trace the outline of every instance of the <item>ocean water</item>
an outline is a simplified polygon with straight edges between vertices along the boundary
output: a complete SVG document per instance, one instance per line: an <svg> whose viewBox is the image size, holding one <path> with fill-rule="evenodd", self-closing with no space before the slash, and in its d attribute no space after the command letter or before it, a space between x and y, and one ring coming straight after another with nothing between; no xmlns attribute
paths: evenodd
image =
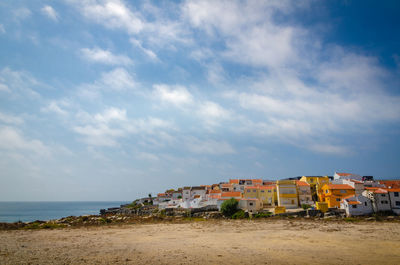
<svg viewBox="0 0 400 265"><path fill-rule="evenodd" d="M88 215L99 214L100 209L104 209L114 207L118 207L123 204L130 203L126 201L104 201L106 202L98 201L74 201L72 202L0 202L0 222L15 222L20 221L25 222L29 222L37 220L49 220L63 218L61 217Z"/></svg>

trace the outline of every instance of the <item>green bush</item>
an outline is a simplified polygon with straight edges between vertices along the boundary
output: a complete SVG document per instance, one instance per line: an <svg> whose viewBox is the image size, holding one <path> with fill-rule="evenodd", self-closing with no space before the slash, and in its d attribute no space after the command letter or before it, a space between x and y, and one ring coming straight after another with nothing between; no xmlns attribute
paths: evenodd
<svg viewBox="0 0 400 265"><path fill-rule="evenodd" d="M310 207L311 209L311 205L307 204L302 204L301 207L305 210L309 209Z"/></svg>
<svg viewBox="0 0 400 265"><path fill-rule="evenodd" d="M230 199L225 201L224 201L221 206L221 211L224 216L228 217L232 217L238 210L238 201L233 198Z"/></svg>
<svg viewBox="0 0 400 265"><path fill-rule="evenodd" d="M244 211L243 210L239 210L230 217L233 219L242 219L246 218L246 215Z"/></svg>
<svg viewBox="0 0 400 265"><path fill-rule="evenodd" d="M254 213L253 218L264 218L269 217L273 214L270 212L260 212L255 214Z"/></svg>

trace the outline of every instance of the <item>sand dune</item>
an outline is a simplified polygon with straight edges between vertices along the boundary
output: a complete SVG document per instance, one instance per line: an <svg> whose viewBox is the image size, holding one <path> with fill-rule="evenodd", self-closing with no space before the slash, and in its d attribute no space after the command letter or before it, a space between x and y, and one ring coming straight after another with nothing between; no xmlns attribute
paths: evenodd
<svg viewBox="0 0 400 265"><path fill-rule="evenodd" d="M233 221L213 220L204 222L144 224L67 229L16 231L0 231L0 264L310 264L314 263L335 264L400 264L400 223L381 222L357 223L293 220Z"/></svg>

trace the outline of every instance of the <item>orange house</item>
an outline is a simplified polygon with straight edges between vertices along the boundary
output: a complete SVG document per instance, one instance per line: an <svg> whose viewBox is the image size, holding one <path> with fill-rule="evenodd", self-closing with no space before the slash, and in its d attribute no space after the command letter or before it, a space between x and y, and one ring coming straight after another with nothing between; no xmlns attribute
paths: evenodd
<svg viewBox="0 0 400 265"><path fill-rule="evenodd" d="M324 195L324 202L326 202L327 203L329 208L336 207L336 208L340 208L340 202L345 198L349 196L354 196L355 194L355 190L352 186L345 184L326 184L322 187L322 191Z"/></svg>

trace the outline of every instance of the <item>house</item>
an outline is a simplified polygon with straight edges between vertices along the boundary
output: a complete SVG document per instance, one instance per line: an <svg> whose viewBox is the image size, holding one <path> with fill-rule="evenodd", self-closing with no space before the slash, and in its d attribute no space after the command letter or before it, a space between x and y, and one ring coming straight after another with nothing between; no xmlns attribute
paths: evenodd
<svg viewBox="0 0 400 265"><path fill-rule="evenodd" d="M342 199L347 197L351 195L353 196L355 195L355 191L353 187L347 184L325 184L322 188L322 190L324 202L328 203L328 207L331 208L336 207L334 208L338 208L340 207L340 203Z"/></svg>
<svg viewBox="0 0 400 265"><path fill-rule="evenodd" d="M352 186L355 190L355 194L358 195L356 196L361 195L365 188L364 187L364 182L362 181L357 180L353 179L337 179L332 182L332 184L346 184Z"/></svg>
<svg viewBox="0 0 400 265"><path fill-rule="evenodd" d="M328 176L303 176L300 178L300 182L301 181L308 183L310 186L312 201L323 201L323 194L321 193L321 189L325 184L329 184L329 180L330 181Z"/></svg>
<svg viewBox="0 0 400 265"><path fill-rule="evenodd" d="M184 187L182 191L182 197L183 201L187 201L190 200L191 196L191 187Z"/></svg>
<svg viewBox="0 0 400 265"><path fill-rule="evenodd" d="M180 190L172 192L172 199L181 199L182 197L182 190Z"/></svg>
<svg viewBox="0 0 400 265"><path fill-rule="evenodd" d="M269 185L267 186L263 185L261 186L249 186L245 187L243 194L244 199L245 198L252 199L257 199L261 201L264 207L265 206L274 206L276 201L275 197L276 190L276 186L274 185Z"/></svg>
<svg viewBox="0 0 400 265"><path fill-rule="evenodd" d="M393 212L397 214L398 215L400 215L400 188L395 188L397 189L387 189L389 196L391 207Z"/></svg>
<svg viewBox="0 0 400 265"><path fill-rule="evenodd" d="M209 190L208 192L207 190L206 199L209 200L216 200L220 198L221 197L221 193L223 193L219 190Z"/></svg>
<svg viewBox="0 0 400 265"><path fill-rule="evenodd" d="M298 197L300 206L304 204L313 205L314 203L314 201L312 199L311 191L310 186L307 182L301 181L297 180L299 181L296 181Z"/></svg>
<svg viewBox="0 0 400 265"><path fill-rule="evenodd" d="M343 199L340 204L340 208L345 210L347 216L356 216L372 214L373 213L373 209L372 204L370 199L362 195L358 195L354 196L350 196Z"/></svg>
<svg viewBox="0 0 400 265"><path fill-rule="evenodd" d="M195 198L205 199L206 198L206 194L207 188L203 186L192 186L190 190L190 199L193 200Z"/></svg>
<svg viewBox="0 0 400 265"><path fill-rule="evenodd" d="M257 212L262 209L262 203L259 199L251 198L243 198L239 200L239 202L238 207L243 210L245 211L252 212L252 213Z"/></svg>
<svg viewBox="0 0 400 265"><path fill-rule="evenodd" d="M241 199L242 197L242 193L240 192L222 192L220 197L222 198L220 199L231 199L229 198Z"/></svg>
<svg viewBox="0 0 400 265"><path fill-rule="evenodd" d="M171 196L169 194L165 193L158 193L157 195L157 199L158 203L165 202L165 201L169 201L171 200Z"/></svg>
<svg viewBox="0 0 400 265"><path fill-rule="evenodd" d="M363 177L357 174L349 173L341 173L335 172L334 176L334 180L343 179L352 179L360 181L364 180L363 179Z"/></svg>
<svg viewBox="0 0 400 265"><path fill-rule="evenodd" d="M232 192L233 190L233 184L227 183L221 183L220 186L220 190L223 192Z"/></svg>
<svg viewBox="0 0 400 265"><path fill-rule="evenodd" d="M391 211L391 207L389 195L387 190L383 188L371 187L366 187L366 189L363 193L363 195L367 197L371 200L374 212L389 211Z"/></svg>
<svg viewBox="0 0 400 265"><path fill-rule="evenodd" d="M280 180L276 182L278 205L279 206L283 206L287 209L294 208L298 208L298 198L296 182L295 180Z"/></svg>
<svg viewBox="0 0 400 265"><path fill-rule="evenodd" d="M380 182L378 183L383 185L387 188L392 189L400 188L400 180L381 180L377 182Z"/></svg>
<svg viewBox="0 0 400 265"><path fill-rule="evenodd" d="M232 191L239 191L243 192L245 188L246 187L248 186L263 185L263 181L260 179L230 179L228 183L232 185Z"/></svg>

